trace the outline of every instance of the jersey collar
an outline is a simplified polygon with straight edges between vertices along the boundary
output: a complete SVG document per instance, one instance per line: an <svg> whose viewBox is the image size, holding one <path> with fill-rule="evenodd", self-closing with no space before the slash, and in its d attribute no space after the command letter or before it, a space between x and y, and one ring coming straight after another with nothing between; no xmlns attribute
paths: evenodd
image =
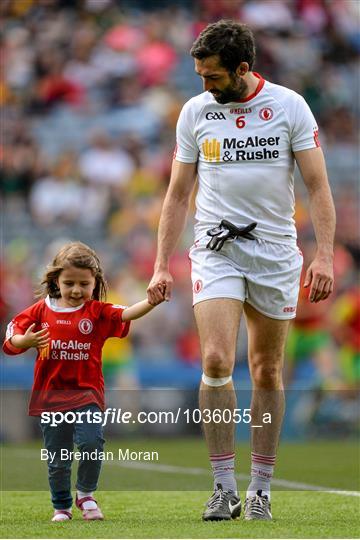
<svg viewBox="0 0 360 540"><path fill-rule="evenodd" d="M263 87L265 83L265 81L261 76L261 75L256 72L253 72L253 74L257 79L258 77L259 81L255 90L255 92L254 92L245 98L239 100L235 100L235 102L243 103L251 100L259 94Z"/></svg>
<svg viewBox="0 0 360 540"><path fill-rule="evenodd" d="M45 302L47 306L50 309L55 312L74 312L80 310L85 305L83 304L79 305L81 306L73 307L62 307L57 305L57 300L54 298L50 298L49 295L45 298Z"/></svg>

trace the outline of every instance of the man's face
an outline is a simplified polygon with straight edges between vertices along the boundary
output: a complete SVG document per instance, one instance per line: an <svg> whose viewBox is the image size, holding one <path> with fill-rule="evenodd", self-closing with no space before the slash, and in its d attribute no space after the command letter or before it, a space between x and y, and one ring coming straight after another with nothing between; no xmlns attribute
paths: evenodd
<svg viewBox="0 0 360 540"><path fill-rule="evenodd" d="M234 73L227 71L220 63L218 55L214 55L201 60L195 58L195 72L200 75L203 81L203 85L204 91L209 91L218 103L223 104L239 100L245 97L249 88L243 77Z"/></svg>

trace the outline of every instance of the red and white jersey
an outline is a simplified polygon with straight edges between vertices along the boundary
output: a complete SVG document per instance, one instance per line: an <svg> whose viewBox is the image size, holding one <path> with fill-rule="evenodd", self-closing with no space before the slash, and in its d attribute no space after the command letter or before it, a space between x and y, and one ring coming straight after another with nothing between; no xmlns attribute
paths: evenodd
<svg viewBox="0 0 360 540"><path fill-rule="evenodd" d="M258 225L253 234L270 241L296 243L296 232L294 218L294 152L319 147L317 124L305 100L297 93L284 87L270 83L254 72L259 81L256 92L241 101L224 104L218 104L210 92L205 92L189 100L182 109L177 126L177 145L174 156L177 161L188 163L198 162L198 176L199 186L196 201L196 212L195 241L205 236L208 229L215 226L224 218L239 226L243 226L255 221Z"/></svg>
<svg viewBox="0 0 360 540"><path fill-rule="evenodd" d="M9 339L16 334L23 334L31 324L35 323L34 333L45 328L50 332L50 342L45 348L39 349L35 365L33 385L29 408L29 415L38 416L44 411L64 411L95 403L104 410L104 384L101 355L105 340L110 337L124 337L128 334L130 323L122 321L123 306L91 300L76 308L65 308L57 306L56 300L48 297L29 307L19 314L9 323L3 349L6 354L21 354L25 350L14 348Z"/></svg>

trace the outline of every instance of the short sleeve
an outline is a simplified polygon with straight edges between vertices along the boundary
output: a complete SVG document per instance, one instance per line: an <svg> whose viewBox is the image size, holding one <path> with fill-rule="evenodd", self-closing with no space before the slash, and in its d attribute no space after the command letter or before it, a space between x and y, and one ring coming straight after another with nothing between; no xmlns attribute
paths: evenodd
<svg viewBox="0 0 360 540"><path fill-rule="evenodd" d="M102 306L101 317L104 334L106 338L112 337L116 337L123 338L127 336L129 331L130 325L130 321L124 322L122 320L122 314L126 306L119 305L115 304L104 303Z"/></svg>
<svg viewBox="0 0 360 540"><path fill-rule="evenodd" d="M174 159L181 162L190 163L197 163L199 151L194 134L195 124L195 117L189 102L184 105L179 117L176 130L176 146L174 154Z"/></svg>
<svg viewBox="0 0 360 540"><path fill-rule="evenodd" d="M6 335L3 345L3 351L7 354L11 355L15 355L23 353L26 349L21 349L14 347L11 343L11 337L19 334L23 335L31 324L38 322L37 317L37 304L35 304L14 317L7 326ZM35 327L34 331L37 331L41 329Z"/></svg>
<svg viewBox="0 0 360 540"><path fill-rule="evenodd" d="M293 111L291 139L291 146L293 151L299 151L319 147L320 145L318 138L318 127L315 119L309 107L306 102L301 96L297 96Z"/></svg>

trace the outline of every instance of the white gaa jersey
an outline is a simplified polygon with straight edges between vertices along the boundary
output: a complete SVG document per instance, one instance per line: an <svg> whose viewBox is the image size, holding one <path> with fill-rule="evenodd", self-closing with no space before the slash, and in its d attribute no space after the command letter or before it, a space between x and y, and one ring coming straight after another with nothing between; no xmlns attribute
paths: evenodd
<svg viewBox="0 0 360 540"><path fill-rule="evenodd" d="M294 218L294 152L319 146L317 124L305 100L297 93L284 87L270 83L254 73L260 79L255 93L240 101L226 104L218 104L212 94L205 92L189 100L182 109L177 126L177 145L174 158L180 162L191 163L198 162L198 178L199 186L196 201L196 217L195 236L196 240L206 235L206 230L218 224L223 218L241 227L255 221L258 225L254 232L256 236L276 242L296 243L296 232Z"/></svg>

